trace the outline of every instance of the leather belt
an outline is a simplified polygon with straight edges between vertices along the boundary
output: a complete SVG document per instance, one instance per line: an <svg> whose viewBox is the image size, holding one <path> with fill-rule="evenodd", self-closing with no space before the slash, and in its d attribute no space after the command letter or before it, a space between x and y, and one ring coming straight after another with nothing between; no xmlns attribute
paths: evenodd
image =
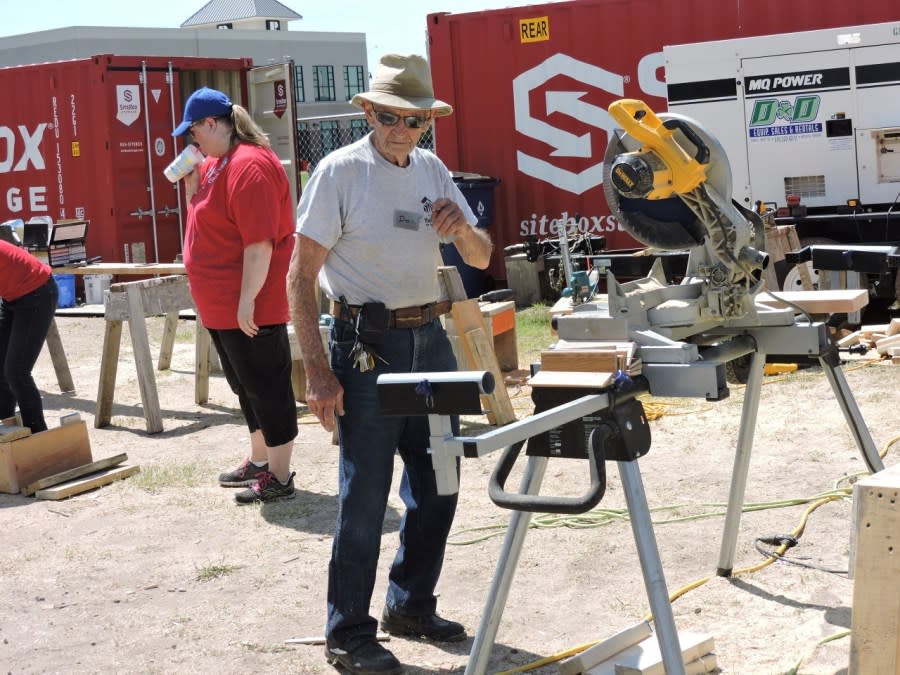
<svg viewBox="0 0 900 675"><path fill-rule="evenodd" d="M436 318L449 312L451 308L451 301L441 301L419 306L408 307L389 310L389 327L394 328L416 328L426 325ZM347 321L347 311L354 321L362 307L355 305L345 305L338 301L331 301L331 314L337 319Z"/></svg>

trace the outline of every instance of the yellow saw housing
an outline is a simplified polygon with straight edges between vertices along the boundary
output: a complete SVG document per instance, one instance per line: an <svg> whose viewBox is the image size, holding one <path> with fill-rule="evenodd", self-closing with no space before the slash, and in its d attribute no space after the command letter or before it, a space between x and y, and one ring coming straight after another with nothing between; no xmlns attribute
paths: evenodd
<svg viewBox="0 0 900 675"><path fill-rule="evenodd" d="M632 99L621 99L610 105L608 110L612 118L621 126L624 131L642 144L639 151L618 155L610 170L610 175L616 187L623 195L634 198L657 200L691 192L706 180L706 168L708 161L708 151L700 143L695 157L690 156L673 136L672 128L679 128L690 137L690 133L675 120L661 121L643 101Z"/></svg>

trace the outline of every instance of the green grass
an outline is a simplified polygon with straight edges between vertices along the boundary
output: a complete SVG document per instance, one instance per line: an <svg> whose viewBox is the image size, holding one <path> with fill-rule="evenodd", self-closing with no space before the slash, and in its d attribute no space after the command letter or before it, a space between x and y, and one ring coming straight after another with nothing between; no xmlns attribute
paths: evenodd
<svg viewBox="0 0 900 675"><path fill-rule="evenodd" d="M228 565L223 562L215 564L209 564L205 566L196 568L196 580L203 582L211 581L230 574L242 568L240 565Z"/></svg>
<svg viewBox="0 0 900 675"><path fill-rule="evenodd" d="M541 304L536 304L529 307L516 311L516 338L520 368L527 369L530 364L539 360L541 351L545 349L554 341L551 333L550 312L548 306Z"/></svg>
<svg viewBox="0 0 900 675"><path fill-rule="evenodd" d="M181 487L197 487L210 481L210 471L207 466L196 463L188 464L146 464L141 467L141 471L130 479L134 487L150 491L155 491L162 488Z"/></svg>

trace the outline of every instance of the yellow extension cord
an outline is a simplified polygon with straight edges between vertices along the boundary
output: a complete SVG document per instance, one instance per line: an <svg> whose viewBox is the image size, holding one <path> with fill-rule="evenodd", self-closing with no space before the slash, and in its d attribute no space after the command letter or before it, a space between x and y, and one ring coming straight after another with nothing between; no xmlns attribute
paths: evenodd
<svg viewBox="0 0 900 675"><path fill-rule="evenodd" d="M587 642L518 667L493 674L496 675L513 675L517 673L524 673L562 660L578 654L599 643L599 640ZM837 488L837 489L815 499L804 512L797 527L790 533L795 540L802 536L810 515L818 508L830 502L850 497L852 488ZM755 573L774 563L791 547L786 543L779 546L771 556L758 564L733 570L732 577ZM715 575L710 575L689 583L671 594L668 601L673 602L692 590L700 587L712 579ZM674 413L667 412L665 403L658 403L651 401L643 401L648 420ZM900 434L890 439L879 454L883 460L891 446L900 441ZM850 635L850 631L842 631L819 642L821 644ZM801 658L790 672L796 672L804 658ZM643 618L648 622L653 620L652 612ZM794 505L796 501L792 500L785 503L785 505Z"/></svg>

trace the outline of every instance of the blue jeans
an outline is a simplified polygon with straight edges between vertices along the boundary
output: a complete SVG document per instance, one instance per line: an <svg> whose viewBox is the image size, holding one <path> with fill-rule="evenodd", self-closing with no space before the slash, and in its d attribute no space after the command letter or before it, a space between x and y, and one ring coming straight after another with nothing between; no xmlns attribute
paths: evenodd
<svg viewBox="0 0 900 675"><path fill-rule="evenodd" d="M369 612L380 548L384 517L392 480L395 452L403 459L404 467L399 493L406 507L399 529L399 547L390 571L386 605L399 613L415 616L434 613L436 605L434 592L442 567L446 542L456 509L457 495L439 496L428 448L429 434L427 416L387 417L377 414L376 379L381 373L448 371L457 370L450 343L438 319L416 329L390 329L385 342L375 350L388 364L376 359L376 368L361 374L349 357L355 337L352 325L339 319L333 326L331 340L331 366L344 389L345 415L338 418L340 441L338 517L329 568L327 638L329 644L343 644L360 637L376 635L377 622ZM458 417L453 417L453 433L459 434Z"/></svg>
<svg viewBox="0 0 900 675"><path fill-rule="evenodd" d="M15 408L18 403L23 425L35 433L47 430L40 393L32 377L32 370L43 346L57 306L58 289L52 275L45 284L31 292L15 300L0 300L0 419L11 417L15 414Z"/></svg>

